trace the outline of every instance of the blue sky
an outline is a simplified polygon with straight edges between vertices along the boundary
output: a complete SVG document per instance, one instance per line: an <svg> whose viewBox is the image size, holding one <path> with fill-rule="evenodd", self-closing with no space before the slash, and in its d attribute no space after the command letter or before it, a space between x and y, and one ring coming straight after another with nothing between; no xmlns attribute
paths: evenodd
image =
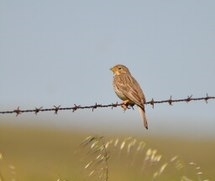
<svg viewBox="0 0 215 181"><path fill-rule="evenodd" d="M49 0L41 1L33 1L22 0L18 1L0 1L0 77L1 83L0 106L1 110L13 109L19 106L24 109L38 107L52 107L53 105L70 106L74 104L90 105L96 102L104 104L119 101L112 89L112 74L109 68L118 63L125 64L142 86L148 100L154 99L178 98L184 98L191 94L195 97L202 97L207 93L215 97L215 86L214 82L215 72L215 2L195 0L185 1L120 1L53 1ZM21 115L17 118L13 115L0 116L0 122L4 122L7 117L13 122L17 119L25 124L37 122L44 124L56 125L56 127L66 126L70 128L91 130L96 133L105 130L111 130L133 132L140 132L141 134L154 135L158 133L172 134L185 133L199 136L204 135L215 136L213 128L215 127L214 101L209 101L209 105L201 102L181 103L172 106L164 105L156 105L154 109L147 105L147 113L150 131L146 132L143 127L137 110L124 112L120 109L103 109L93 112L86 110L74 113L64 112L56 116L51 113L42 113L37 116L31 114Z"/></svg>

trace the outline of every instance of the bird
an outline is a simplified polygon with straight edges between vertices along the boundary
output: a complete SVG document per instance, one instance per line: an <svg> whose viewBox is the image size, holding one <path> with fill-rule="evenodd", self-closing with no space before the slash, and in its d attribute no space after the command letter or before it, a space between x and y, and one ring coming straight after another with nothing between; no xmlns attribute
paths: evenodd
<svg viewBox="0 0 215 181"><path fill-rule="evenodd" d="M122 108L125 110L128 109L128 106L132 106L137 105L139 109L141 116L143 120L144 126L147 130L148 128L148 122L146 116L144 103L145 105L146 101L145 96L139 84L136 80L131 74L128 68L124 65L119 64L117 65L116 65L109 69L113 72L113 87L116 94L121 100L123 100Z"/></svg>

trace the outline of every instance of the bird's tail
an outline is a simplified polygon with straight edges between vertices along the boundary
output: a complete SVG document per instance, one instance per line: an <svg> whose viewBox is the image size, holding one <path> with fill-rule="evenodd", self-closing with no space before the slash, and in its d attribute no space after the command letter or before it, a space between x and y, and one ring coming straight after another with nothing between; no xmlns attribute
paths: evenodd
<svg viewBox="0 0 215 181"><path fill-rule="evenodd" d="M143 120L144 126L147 130L148 128L148 124L145 112L145 109L141 107L138 106L139 108L140 113Z"/></svg>

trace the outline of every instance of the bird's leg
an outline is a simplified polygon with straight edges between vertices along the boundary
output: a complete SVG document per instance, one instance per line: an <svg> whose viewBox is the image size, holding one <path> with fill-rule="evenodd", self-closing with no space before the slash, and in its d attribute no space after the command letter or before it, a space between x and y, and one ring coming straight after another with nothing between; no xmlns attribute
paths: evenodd
<svg viewBox="0 0 215 181"><path fill-rule="evenodd" d="M121 106L125 112L127 109L131 109L127 106L129 106L129 100L125 100L125 102L124 100Z"/></svg>

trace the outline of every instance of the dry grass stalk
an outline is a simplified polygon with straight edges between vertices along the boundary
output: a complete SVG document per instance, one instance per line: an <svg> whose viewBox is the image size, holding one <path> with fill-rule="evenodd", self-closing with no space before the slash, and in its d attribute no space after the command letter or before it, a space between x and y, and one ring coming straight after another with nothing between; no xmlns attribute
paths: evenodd
<svg viewBox="0 0 215 181"><path fill-rule="evenodd" d="M144 175L150 171L152 180L159 180L162 176L165 171L170 170L171 174L174 170L177 175L182 172L181 176L179 178L180 181L191 181L192 179L187 176L183 174L183 170L189 168L177 157L179 156L174 156L169 159L163 159L164 156L156 149L151 148L147 148L145 141L134 139L136 138L128 137L123 139L117 138L106 141L103 137L97 137L89 136L83 141L81 145L83 145L89 149L89 153L94 155L93 159L86 163L84 168L89 170L89 176L96 176L100 180L108 181L109 177L109 163L110 154L118 151L119 155L124 155L124 153L132 160L126 159L130 164L128 165L137 167L138 163L139 165L142 158L142 169L140 169ZM190 162L189 166L190 165L196 170L195 174L197 177L198 181L209 181L201 179L203 173L200 169L194 162Z"/></svg>

